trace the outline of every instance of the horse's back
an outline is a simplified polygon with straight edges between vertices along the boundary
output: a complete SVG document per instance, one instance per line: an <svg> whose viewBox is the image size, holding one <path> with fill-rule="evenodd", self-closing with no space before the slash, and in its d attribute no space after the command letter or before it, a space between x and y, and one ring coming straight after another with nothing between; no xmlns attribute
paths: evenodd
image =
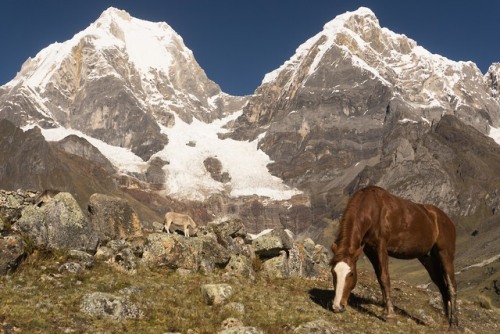
<svg viewBox="0 0 500 334"><path fill-rule="evenodd" d="M413 258L429 251L439 240L441 232L445 233L454 228L453 224L445 214L436 207L424 205L407 200L394 195L382 188L374 186L370 186L362 189L353 195L344 214L349 215L344 223L357 224L356 230L361 230L363 242L373 247L383 242L392 256L402 258ZM443 239L441 243L447 243ZM441 225L446 226L441 229Z"/></svg>

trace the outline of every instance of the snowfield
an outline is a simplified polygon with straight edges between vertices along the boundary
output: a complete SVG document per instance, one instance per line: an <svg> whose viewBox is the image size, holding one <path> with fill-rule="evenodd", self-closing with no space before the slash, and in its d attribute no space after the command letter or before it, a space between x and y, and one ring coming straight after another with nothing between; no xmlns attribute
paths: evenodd
<svg viewBox="0 0 500 334"><path fill-rule="evenodd" d="M498 128L490 127L489 134L490 137L495 140L495 142L499 144L500 146L500 128Z"/></svg>
<svg viewBox="0 0 500 334"><path fill-rule="evenodd" d="M175 124L172 128L162 127L162 132L168 136L169 144L151 158L159 157L168 162L164 167L167 177L167 194L174 197L187 199L202 200L213 194L228 191L231 197L254 195L265 196L277 200L285 200L300 192L285 185L282 180L271 175L266 166L272 162L264 152L258 149L258 139L251 142L228 139L220 140L217 134L227 132L222 127L242 114L239 112L211 123L204 123L194 118L192 123L188 124L177 118ZM213 180L205 168L203 161L210 157L217 158L222 164L223 172L228 172L231 178L231 182L224 184Z"/></svg>
<svg viewBox="0 0 500 334"><path fill-rule="evenodd" d="M267 165L272 162L264 152L258 149L258 139L251 142L228 139L219 139L217 134L228 131L222 127L242 114L239 112L210 123L205 123L195 119L189 125L176 116L175 124L172 128L162 127L162 132L168 136L170 143L150 158L158 157L168 162L163 168L166 174L166 194L178 199L197 200L202 201L215 194L224 192L233 197L256 195L268 197L274 200L286 200L301 192L285 185L282 180L270 174ZM121 173L144 173L149 165L127 148L113 146L75 130L62 128L40 130L47 141L59 141L71 134L84 138L99 150L117 169ZM204 160L210 157L216 158L222 163L223 171L230 175L231 181L225 184L214 180L204 166ZM34 126L27 126L22 129L26 130Z"/></svg>

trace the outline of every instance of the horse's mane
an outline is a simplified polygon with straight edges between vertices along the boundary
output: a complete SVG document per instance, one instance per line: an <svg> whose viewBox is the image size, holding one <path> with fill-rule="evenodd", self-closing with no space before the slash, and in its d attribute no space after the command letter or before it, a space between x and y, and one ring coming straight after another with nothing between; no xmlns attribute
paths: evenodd
<svg viewBox="0 0 500 334"><path fill-rule="evenodd" d="M337 246L337 251L330 262L335 263L343 259L347 255L349 255L350 248L351 244L351 240L348 239L353 236L352 229L353 231L354 226L353 222L358 219L359 211L361 206L361 202L363 198L362 193L368 189L364 189L356 193L355 193L349 201L343 213L340 221L338 233L335 242Z"/></svg>

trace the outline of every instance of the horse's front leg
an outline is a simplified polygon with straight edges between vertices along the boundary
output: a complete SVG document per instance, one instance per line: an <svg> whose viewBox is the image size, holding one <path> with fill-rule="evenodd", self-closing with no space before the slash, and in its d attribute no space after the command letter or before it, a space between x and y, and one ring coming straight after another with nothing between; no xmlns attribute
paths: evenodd
<svg viewBox="0 0 500 334"><path fill-rule="evenodd" d="M384 314L384 318L387 322L395 318L394 308L392 303L390 286L390 282L388 254L386 249L379 249L378 256L379 254L381 272L380 273L379 283L381 287L382 292L385 306Z"/></svg>
<svg viewBox="0 0 500 334"><path fill-rule="evenodd" d="M395 314L394 309L391 298L390 287L390 279L388 265L388 255L387 251L385 247L379 246L377 250L370 248L365 246L365 253L369 259L372 264L376 274L381 290L383 299L384 307L384 318L387 322L395 318Z"/></svg>

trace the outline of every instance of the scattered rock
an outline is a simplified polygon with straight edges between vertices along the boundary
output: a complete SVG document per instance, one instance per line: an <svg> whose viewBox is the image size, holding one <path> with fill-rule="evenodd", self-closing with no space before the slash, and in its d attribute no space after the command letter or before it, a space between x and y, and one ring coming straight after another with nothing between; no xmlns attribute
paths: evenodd
<svg viewBox="0 0 500 334"><path fill-rule="evenodd" d="M207 227L213 231L217 236L222 237L232 237L230 238L243 237L243 238L247 235L246 228L243 223L239 218L233 217L223 217L219 219L212 222L208 223Z"/></svg>
<svg viewBox="0 0 500 334"><path fill-rule="evenodd" d="M63 272L67 272L75 274L83 271L84 269L84 267L78 263L76 262L68 262L63 264L58 268L58 272L63 273Z"/></svg>
<svg viewBox="0 0 500 334"><path fill-rule="evenodd" d="M3 230L8 230L21 216L22 210L27 207L32 205L37 193L32 191L28 191L18 190L16 191L0 190L0 232Z"/></svg>
<svg viewBox="0 0 500 334"><path fill-rule="evenodd" d="M26 256L23 242L20 236L12 235L13 236L0 237L0 275L4 275L9 274L14 271L21 262Z"/></svg>
<svg viewBox="0 0 500 334"><path fill-rule="evenodd" d="M289 277L289 272L290 274L288 263L288 257L285 251L281 251L279 255L271 258L264 261L262 265L262 269L264 276L272 278L285 278Z"/></svg>
<svg viewBox="0 0 500 334"><path fill-rule="evenodd" d="M255 253L261 257L272 257L280 255L280 251L287 251L292 248L294 242L290 231L283 229L275 229L259 236L253 240L252 244L254 248Z"/></svg>
<svg viewBox="0 0 500 334"><path fill-rule="evenodd" d="M221 311L221 312L232 315L244 316L246 311L245 310L245 306L241 303L236 302L232 302L222 306Z"/></svg>
<svg viewBox="0 0 500 334"><path fill-rule="evenodd" d="M225 329L217 333L220 334L264 334L264 332L256 327L242 326L240 327L236 327Z"/></svg>
<svg viewBox="0 0 500 334"><path fill-rule="evenodd" d="M109 293L95 292L96 293L91 293L84 296L80 308L80 310L88 315L100 318L110 318L115 320L134 319L138 319L143 317L143 312L133 303L129 301L127 297L117 296Z"/></svg>
<svg viewBox="0 0 500 334"><path fill-rule="evenodd" d="M309 334L313 333L318 334L330 334L343 333L343 331L338 328L334 324L324 320L316 320L314 321L308 322L297 327L294 331L294 333L301 334Z"/></svg>
<svg viewBox="0 0 500 334"><path fill-rule="evenodd" d="M228 273L234 276L239 277L247 278L253 281L256 279L256 274L252 266L252 261L248 256L240 255L232 255L230 260L225 269Z"/></svg>
<svg viewBox="0 0 500 334"><path fill-rule="evenodd" d="M95 262L94 256L86 252L78 250L69 250L68 255L68 259L71 259L76 260L86 268L89 269L93 267Z"/></svg>
<svg viewBox="0 0 500 334"><path fill-rule="evenodd" d="M222 304L231 296L233 292L233 288L228 284L206 284L201 286L201 292L204 300L207 305L218 305Z"/></svg>
<svg viewBox="0 0 500 334"><path fill-rule="evenodd" d="M233 328L237 327L241 327L243 326L243 322L240 320L236 318L228 318L223 321L221 326L223 330L224 329Z"/></svg>

